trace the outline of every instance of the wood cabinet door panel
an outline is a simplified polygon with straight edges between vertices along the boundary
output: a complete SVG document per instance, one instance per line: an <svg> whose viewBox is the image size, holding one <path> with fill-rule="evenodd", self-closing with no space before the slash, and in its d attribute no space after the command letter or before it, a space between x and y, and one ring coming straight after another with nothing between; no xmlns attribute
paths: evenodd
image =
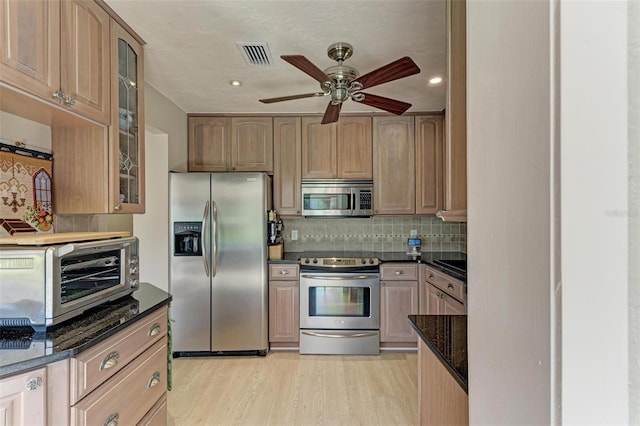
<svg viewBox="0 0 640 426"><path fill-rule="evenodd" d="M374 117L373 143L374 173L374 213L380 215L388 214L401 215L415 214L415 145L414 138L413 117Z"/></svg>
<svg viewBox="0 0 640 426"><path fill-rule="evenodd" d="M442 314L441 303L441 291L436 287L432 285L427 283L426 286L426 315L435 315Z"/></svg>
<svg viewBox="0 0 640 426"><path fill-rule="evenodd" d="M2 30L0 34L0 80L27 91L39 97L53 102L53 93L58 90L60 82L60 5L59 1L47 1L1 0L0 5L0 19Z"/></svg>
<svg viewBox="0 0 640 426"><path fill-rule="evenodd" d="M407 318L408 315L418 313L418 286L416 281L381 281L381 314L380 337L380 342L412 342L416 341L416 336Z"/></svg>
<svg viewBox="0 0 640 426"><path fill-rule="evenodd" d="M324 179L337 177L337 140L336 123L321 125L321 117L302 117L302 178Z"/></svg>
<svg viewBox="0 0 640 426"><path fill-rule="evenodd" d="M373 175L372 166L373 162L372 153L371 117L345 117L340 119L338 123L337 172L338 177L346 179L372 179Z"/></svg>
<svg viewBox="0 0 640 426"><path fill-rule="evenodd" d="M188 171L226 171L230 160L229 146L230 134L230 123L228 118L220 117L189 117L188 160Z"/></svg>
<svg viewBox="0 0 640 426"><path fill-rule="evenodd" d="M300 215L301 209L301 151L302 147L301 140L301 119L296 117L275 117L274 122L274 178L273 185L274 209L282 216L291 216Z"/></svg>
<svg viewBox="0 0 640 426"><path fill-rule="evenodd" d="M233 117L231 121L232 134L231 135L231 170L236 171L262 171L269 172L273 171L273 125L272 118L268 117Z"/></svg>
<svg viewBox="0 0 640 426"><path fill-rule="evenodd" d="M41 425L45 424L46 412L46 391L47 385L46 368L31 371L0 380L0 426L27 425Z"/></svg>
<svg viewBox="0 0 640 426"><path fill-rule="evenodd" d="M416 161L416 214L434 214L442 208L443 200L443 123L442 116L415 117Z"/></svg>
<svg viewBox="0 0 640 426"><path fill-rule="evenodd" d="M65 97L71 97L75 103L70 105L71 109L104 124L108 124L110 119L110 89L111 85L110 70L110 16L95 3L82 0L66 0L61 2L61 81L60 85Z"/></svg>
<svg viewBox="0 0 640 426"><path fill-rule="evenodd" d="M297 281L269 281L269 342L295 342L299 341L299 285Z"/></svg>
<svg viewBox="0 0 640 426"><path fill-rule="evenodd" d="M444 293L442 300L442 314L449 315L465 315L465 312L463 303L445 294Z"/></svg>

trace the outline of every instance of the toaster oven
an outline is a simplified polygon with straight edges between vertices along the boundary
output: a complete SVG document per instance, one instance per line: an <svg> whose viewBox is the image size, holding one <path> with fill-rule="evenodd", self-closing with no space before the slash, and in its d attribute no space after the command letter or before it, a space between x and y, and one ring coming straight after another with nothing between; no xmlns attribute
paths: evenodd
<svg viewBox="0 0 640 426"><path fill-rule="evenodd" d="M37 330L58 324L79 315L93 307L129 295L139 287L138 242L136 237L113 239L70 243L47 246L19 246L1 247L0 255L0 326L30 326Z"/></svg>

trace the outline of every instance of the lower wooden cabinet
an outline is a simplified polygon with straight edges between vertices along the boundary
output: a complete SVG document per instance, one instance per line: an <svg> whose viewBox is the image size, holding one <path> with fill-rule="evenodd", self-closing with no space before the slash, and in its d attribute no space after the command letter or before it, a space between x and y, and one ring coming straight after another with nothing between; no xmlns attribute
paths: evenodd
<svg viewBox="0 0 640 426"><path fill-rule="evenodd" d="M416 345L417 337L408 320L408 315L418 313L419 309L418 276L418 265L409 263L385 263L380 267L381 287L380 303L381 307L380 344L396 344L400 343Z"/></svg>
<svg viewBox="0 0 640 426"><path fill-rule="evenodd" d="M46 392L47 384L46 368L45 367L0 380L0 426L25 425L42 425L46 424Z"/></svg>
<svg viewBox="0 0 640 426"><path fill-rule="evenodd" d="M464 283L441 272L429 267L424 264L420 264L420 284L419 288L420 308L420 314L431 315L465 315L464 296Z"/></svg>
<svg viewBox="0 0 640 426"><path fill-rule="evenodd" d="M299 268L297 264L271 264L269 270L269 340L271 347L297 347L299 342L299 322L300 318L299 309Z"/></svg>
<svg viewBox="0 0 640 426"><path fill-rule="evenodd" d="M75 358L61 360L47 365L42 368L25 372L0 380L0 426L9 425L133 425L137 424L159 426L167 424L167 406L166 402L168 357L168 309L163 307L86 351L82 352Z"/></svg>
<svg viewBox="0 0 640 426"><path fill-rule="evenodd" d="M469 424L468 395L427 345L421 339L418 348L418 390L419 426L427 425L431 426L440 425L452 425L465 426Z"/></svg>

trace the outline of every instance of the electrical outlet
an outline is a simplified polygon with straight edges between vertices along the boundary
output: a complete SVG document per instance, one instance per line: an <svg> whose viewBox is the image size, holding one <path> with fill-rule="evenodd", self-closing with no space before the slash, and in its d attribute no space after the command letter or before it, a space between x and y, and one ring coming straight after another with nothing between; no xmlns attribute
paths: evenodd
<svg viewBox="0 0 640 426"><path fill-rule="evenodd" d="M410 236L413 237L417 237L417 230L413 229L411 230L410 231Z"/></svg>
<svg viewBox="0 0 640 426"><path fill-rule="evenodd" d="M291 240L294 241L298 240L298 230L292 230L291 233Z"/></svg>

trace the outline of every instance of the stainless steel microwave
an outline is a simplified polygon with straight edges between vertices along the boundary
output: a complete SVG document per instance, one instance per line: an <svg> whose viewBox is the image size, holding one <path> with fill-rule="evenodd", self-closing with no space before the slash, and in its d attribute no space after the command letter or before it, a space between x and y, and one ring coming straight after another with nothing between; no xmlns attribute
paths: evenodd
<svg viewBox="0 0 640 426"><path fill-rule="evenodd" d="M373 213L373 182L369 180L354 180L332 179L323 180L317 179L302 179L302 215L308 217L370 217Z"/></svg>
<svg viewBox="0 0 640 426"><path fill-rule="evenodd" d="M0 326L30 326L36 329L52 326L81 314L92 307L126 296L138 288L139 267L137 250L138 242L136 237L70 243L47 246L9 246L0 248Z"/></svg>

